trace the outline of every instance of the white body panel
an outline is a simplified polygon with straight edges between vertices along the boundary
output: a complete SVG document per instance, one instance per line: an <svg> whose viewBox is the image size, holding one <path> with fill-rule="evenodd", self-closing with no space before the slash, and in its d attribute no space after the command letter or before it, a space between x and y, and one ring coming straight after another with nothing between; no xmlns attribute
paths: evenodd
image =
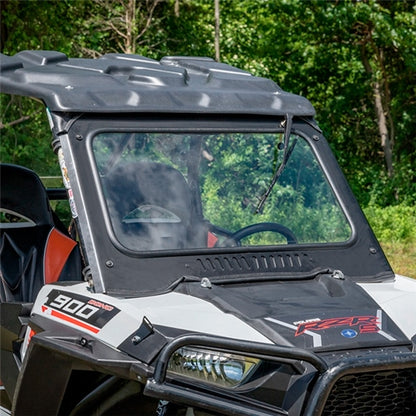
<svg viewBox="0 0 416 416"><path fill-rule="evenodd" d="M416 333L416 279L412 279L397 274L394 282L380 283L367 283L359 285L383 308L383 309L393 320L404 333L407 337L412 338Z"/></svg>
<svg viewBox="0 0 416 416"><path fill-rule="evenodd" d="M49 292L55 289L84 296L115 307L121 309L119 313L100 329L96 336L103 342L114 347L120 344L135 331L139 328L145 316L153 325L161 325L193 332L263 343L271 343L270 340L233 315L225 313L210 303L192 296L175 293L170 293L146 297L123 299L117 298L102 294L94 294L89 291L86 283L82 283L71 286L45 285L38 296L33 309L33 313L43 316L92 335L88 330L74 324L50 315L48 310L44 311L42 307L46 301Z"/></svg>
<svg viewBox="0 0 416 416"><path fill-rule="evenodd" d="M43 287L37 298L32 312L97 337L111 347L117 347L133 333L137 330L145 317L154 325L158 325L181 329L188 331L255 342L270 343L272 342L253 328L232 314L225 313L210 303L192 296L173 292L165 294L145 297L124 299L112 297L104 294L94 294L89 291L86 282L71 286L49 285ZM397 275L394 282L380 283L366 283L360 285L383 309L409 338L413 337L416 333L416 280ZM44 306L48 294L54 289L86 297L118 308L121 311L110 320L95 334L91 333L88 329L50 314L50 308L45 310Z"/></svg>

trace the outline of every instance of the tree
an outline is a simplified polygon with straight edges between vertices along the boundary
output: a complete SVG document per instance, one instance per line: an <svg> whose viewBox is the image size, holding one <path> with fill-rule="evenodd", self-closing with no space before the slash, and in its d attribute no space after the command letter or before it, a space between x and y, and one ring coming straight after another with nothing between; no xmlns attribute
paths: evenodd
<svg viewBox="0 0 416 416"><path fill-rule="evenodd" d="M95 4L86 20L86 24L83 25L84 30L92 28L100 33L108 33L109 43L114 45L107 50L108 53L111 49L115 52L131 54L136 53L138 47L149 40L145 35L151 24L155 15L155 11L161 0L92 0ZM96 56L96 51L85 46L81 50L86 55ZM86 37L86 31L82 34Z"/></svg>
<svg viewBox="0 0 416 416"><path fill-rule="evenodd" d="M414 0L395 2L380 0L346 1L302 0L246 0L221 2L221 44L219 38L218 0L92 0L30 1L9 0L1 2L2 50L9 55L24 49L57 49L73 57L98 56L110 52L132 52L155 58L167 55L191 55L217 57L220 51L222 61L248 70L256 75L272 78L286 90L303 95L311 100L317 111L317 117L356 195L364 205L372 200L384 205L405 201L410 204L416 202L416 100L416 8ZM16 99L9 105L7 99L2 106L2 137L11 147L3 146L11 151L16 138L8 139L12 124L29 116L39 117L33 107L24 108ZM37 132L31 130L30 123L26 123L28 144Z"/></svg>

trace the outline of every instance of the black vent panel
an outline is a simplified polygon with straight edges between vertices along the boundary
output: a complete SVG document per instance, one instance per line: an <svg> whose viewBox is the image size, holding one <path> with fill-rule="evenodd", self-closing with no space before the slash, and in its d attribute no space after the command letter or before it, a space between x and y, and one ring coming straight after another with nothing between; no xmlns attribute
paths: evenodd
<svg viewBox="0 0 416 416"><path fill-rule="evenodd" d="M337 382L331 392L322 415L327 416L408 416L416 414L416 370L405 369L401 370L382 371L360 374L344 376Z"/></svg>
<svg viewBox="0 0 416 416"><path fill-rule="evenodd" d="M211 256L203 258L198 258L197 261L201 273L207 275L214 275L218 273L226 274L262 272L270 272L281 271L285 272L296 271L301 271L306 267L308 270L310 261L307 254L278 254L272 253L270 254L258 254L227 256Z"/></svg>

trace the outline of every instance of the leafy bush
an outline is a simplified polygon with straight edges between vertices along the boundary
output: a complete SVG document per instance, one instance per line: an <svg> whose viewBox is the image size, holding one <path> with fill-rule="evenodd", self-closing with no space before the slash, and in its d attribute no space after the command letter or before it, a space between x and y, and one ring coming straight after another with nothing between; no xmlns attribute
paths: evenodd
<svg viewBox="0 0 416 416"><path fill-rule="evenodd" d="M404 204L400 204L400 205L381 207L374 205L370 205L365 208L364 211L378 239L383 242L409 242L414 241L416 245L416 206L408 206Z"/></svg>

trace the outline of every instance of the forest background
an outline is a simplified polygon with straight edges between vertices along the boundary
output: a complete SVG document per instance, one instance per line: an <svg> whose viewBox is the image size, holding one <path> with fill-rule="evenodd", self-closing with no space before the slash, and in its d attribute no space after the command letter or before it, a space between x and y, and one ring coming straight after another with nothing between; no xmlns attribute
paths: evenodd
<svg viewBox="0 0 416 416"><path fill-rule="evenodd" d="M185 55L208 56L275 80L283 89L307 97L316 108L317 118L354 192L396 272L416 278L416 5L414 0L391 1L371 0L328 1L318 0L151 0L1 0L1 52L10 56L24 49L58 50L72 57L96 57L109 52L134 53L157 59L167 55ZM42 106L35 102L16 97L1 96L0 111L1 161L25 165L45 175L57 175L58 170L48 139L50 135Z"/></svg>

